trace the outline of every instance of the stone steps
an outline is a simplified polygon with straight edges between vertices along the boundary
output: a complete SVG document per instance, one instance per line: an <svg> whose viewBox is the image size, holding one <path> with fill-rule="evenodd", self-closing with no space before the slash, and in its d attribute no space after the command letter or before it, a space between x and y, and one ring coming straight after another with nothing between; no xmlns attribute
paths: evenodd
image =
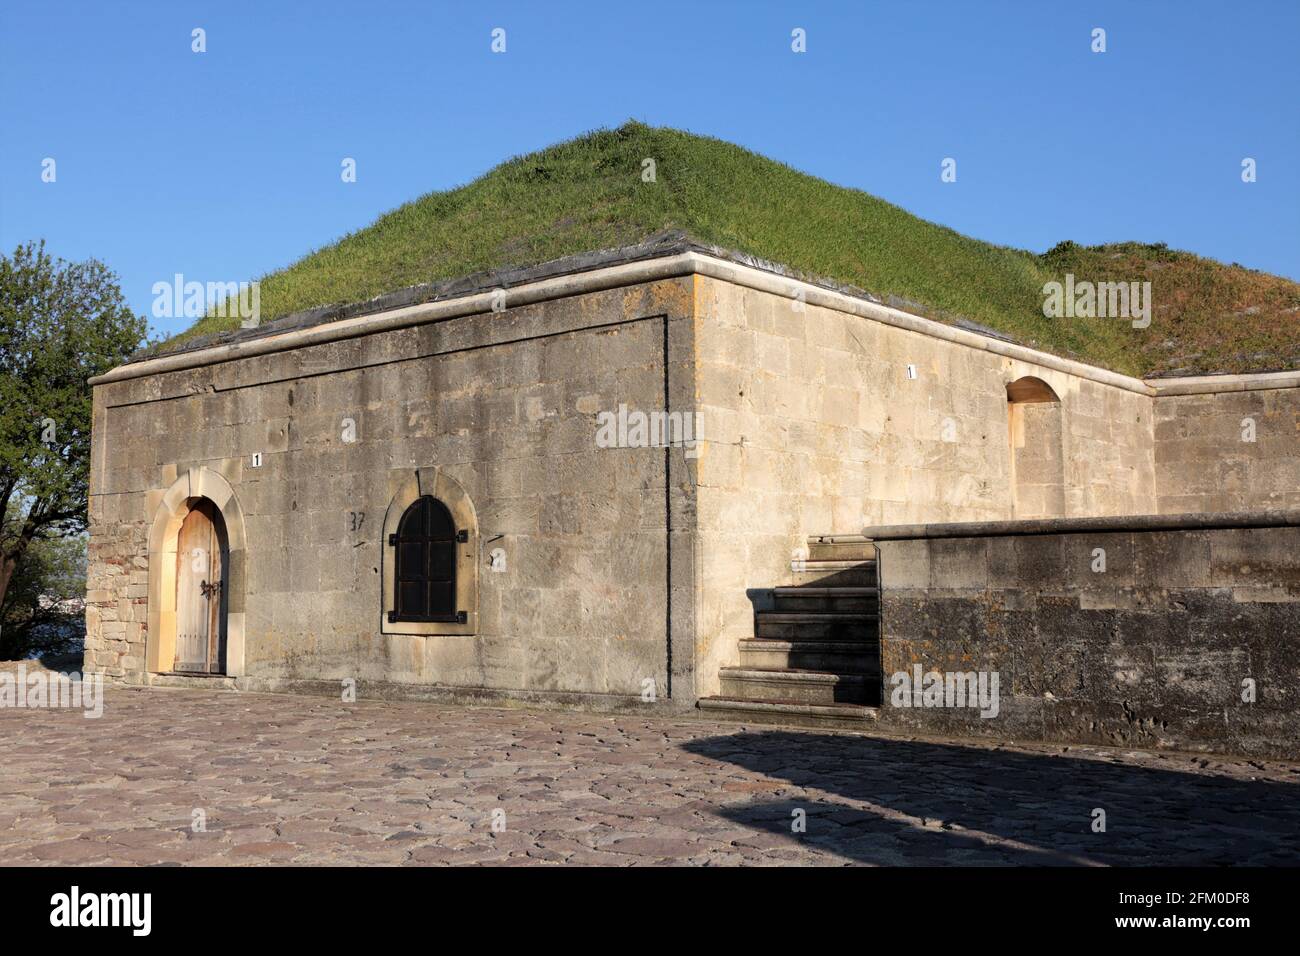
<svg viewBox="0 0 1300 956"><path fill-rule="evenodd" d="M743 722L815 728L860 730L869 728L880 715L877 707L847 703L827 705L810 704L798 701L757 701L719 696L699 700L699 709L712 717Z"/></svg>
<svg viewBox="0 0 1300 956"><path fill-rule="evenodd" d="M191 674L173 673L166 674L151 674L148 678L148 686L179 688L186 688L220 690L237 690L236 678L218 674L209 675L198 673Z"/></svg>
<svg viewBox="0 0 1300 956"><path fill-rule="evenodd" d="M800 640L868 642L876 640L878 636L878 615L874 612L801 612L760 611L755 614L755 637L793 641Z"/></svg>
<svg viewBox="0 0 1300 956"><path fill-rule="evenodd" d="M874 548L859 538L843 539L818 538L809 540L810 558L791 562L791 583L756 593L753 638L739 641L739 665L719 669L720 694L699 701L699 708L710 715L745 722L861 730L877 717L881 686L879 643L879 597Z"/></svg>
<svg viewBox="0 0 1300 956"><path fill-rule="evenodd" d="M810 670L844 674L879 674L879 651L876 642L824 641L763 639L751 639L739 641L741 667L760 669L785 668L800 670Z"/></svg>
<svg viewBox="0 0 1300 956"><path fill-rule="evenodd" d="M826 587L806 586L785 586L770 589L774 596L779 597L859 598L878 598L879 590L877 586L830 586Z"/></svg>
<svg viewBox="0 0 1300 956"><path fill-rule="evenodd" d="M720 669L721 696L756 701L795 701L809 704L868 703L869 683L878 683L864 674L852 674L785 668L758 669L741 667L724 667Z"/></svg>
<svg viewBox="0 0 1300 956"><path fill-rule="evenodd" d="M876 568L874 561L867 562L852 560L822 560L806 559L791 561L791 577L796 586L849 587L875 586L877 582Z"/></svg>
<svg viewBox="0 0 1300 956"><path fill-rule="evenodd" d="M860 535L845 535L837 536L811 536L807 541L810 561L834 561L858 563L875 563L876 551L874 544Z"/></svg>
<svg viewBox="0 0 1300 956"><path fill-rule="evenodd" d="M778 587L771 590L774 610L785 612L809 611L842 612L877 612L879 605L878 589L874 587L828 587L809 586L805 587Z"/></svg>

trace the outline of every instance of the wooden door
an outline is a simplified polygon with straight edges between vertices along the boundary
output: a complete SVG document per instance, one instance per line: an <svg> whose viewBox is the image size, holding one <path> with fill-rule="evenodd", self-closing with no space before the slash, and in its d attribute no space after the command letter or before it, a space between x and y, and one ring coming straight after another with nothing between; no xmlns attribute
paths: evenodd
<svg viewBox="0 0 1300 956"><path fill-rule="evenodd" d="M228 553L221 516L213 504L205 500L194 505L182 523L177 546L176 642L175 672L224 673L225 629L225 590L224 582Z"/></svg>

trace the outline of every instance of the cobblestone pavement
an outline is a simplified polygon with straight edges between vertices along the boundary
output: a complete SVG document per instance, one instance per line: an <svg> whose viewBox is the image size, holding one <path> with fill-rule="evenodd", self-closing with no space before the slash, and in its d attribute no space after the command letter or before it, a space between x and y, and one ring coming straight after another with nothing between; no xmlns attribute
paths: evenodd
<svg viewBox="0 0 1300 956"><path fill-rule="evenodd" d="M76 710L0 710L0 862L7 864L360 864L532 863L615 864L1295 864L1300 861L1300 765L1060 746L988 746L716 724L694 719L462 708L416 703L338 703L320 699L184 690L110 688L102 719L86 719ZM1106 811L1106 832L1092 832L1094 807ZM191 830L197 810L206 816L206 832Z"/></svg>

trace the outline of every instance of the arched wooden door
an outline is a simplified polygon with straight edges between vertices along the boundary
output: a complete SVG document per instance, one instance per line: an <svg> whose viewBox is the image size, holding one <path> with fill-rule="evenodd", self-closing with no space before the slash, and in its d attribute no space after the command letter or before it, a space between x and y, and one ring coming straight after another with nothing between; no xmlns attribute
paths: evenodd
<svg viewBox="0 0 1300 956"><path fill-rule="evenodd" d="M219 512L211 501L203 499L193 504L180 529L177 549L176 600L176 653L173 669L178 672L225 673L227 589L224 585L228 564L229 552L224 523Z"/></svg>

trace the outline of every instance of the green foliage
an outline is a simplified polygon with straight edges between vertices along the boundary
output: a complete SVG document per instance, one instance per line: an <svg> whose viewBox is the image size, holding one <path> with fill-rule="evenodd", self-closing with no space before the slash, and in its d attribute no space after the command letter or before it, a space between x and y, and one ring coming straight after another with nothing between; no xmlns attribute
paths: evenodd
<svg viewBox="0 0 1300 956"><path fill-rule="evenodd" d="M0 660L18 659L35 654L58 654L72 649L84 636L84 600L86 584L86 540L79 536L40 538L33 541L19 562L0 603Z"/></svg>
<svg viewBox="0 0 1300 956"><path fill-rule="evenodd" d="M1138 375L1189 362L1225 371L1275 366L1300 359L1295 307L1300 306L1300 285L1281 278L1244 281L1248 272L1155 245L1082 246L1064 241L1042 256L969 238L858 190L842 188L720 140L629 122L510 160L463 187L426 195L380 217L376 222L260 280L264 321L315 306L357 302L411 285L641 241L663 230L678 229L700 241L770 259L806 273L922 304L921 311L942 322L964 317L1007 333L1020 342ZM1156 321L1141 331L1120 320L1051 320L1043 315L1043 285L1073 268L1078 279L1108 279L1118 263L1126 281L1152 281ZM239 320L211 315L175 339L237 328ZM643 160L654 159L655 181L642 181ZM1207 300L1200 294L1208 278L1218 291ZM1187 259L1197 268L1172 268Z"/></svg>
<svg viewBox="0 0 1300 956"><path fill-rule="evenodd" d="M1049 266L1069 261L1072 257L1077 255L1081 247L1072 240L1065 240L1058 243L1041 256L1042 260Z"/></svg>
<svg viewBox="0 0 1300 956"><path fill-rule="evenodd" d="M100 261L70 263L50 257L40 242L17 246L12 256L0 256L0 606L5 606L8 585L35 541L82 531L86 525L92 397L87 379L119 364L140 345L147 323L128 309L115 277Z"/></svg>

